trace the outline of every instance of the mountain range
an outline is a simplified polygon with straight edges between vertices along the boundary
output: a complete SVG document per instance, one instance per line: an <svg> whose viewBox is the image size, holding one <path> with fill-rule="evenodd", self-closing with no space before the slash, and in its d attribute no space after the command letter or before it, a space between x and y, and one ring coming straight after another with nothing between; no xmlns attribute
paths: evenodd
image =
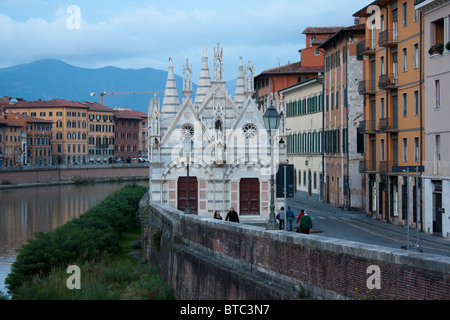
<svg viewBox="0 0 450 320"><path fill-rule="evenodd" d="M151 68L131 69L123 69L110 66L96 69L80 68L55 59L44 59L33 62L0 69L0 97L5 96L16 98L22 98L28 101L42 100L61 99L76 101L95 101L100 102L99 92L130 92L161 91L157 94L161 106L162 104L168 72ZM104 104L111 108L118 107L127 108L146 113L150 100L154 97L154 93L139 93L137 94L124 94L104 95ZM183 80L181 76L174 75L181 103L183 97L182 92ZM227 82L228 93L234 95L235 80ZM198 85L193 83L193 95ZM97 93L93 97L91 93Z"/></svg>

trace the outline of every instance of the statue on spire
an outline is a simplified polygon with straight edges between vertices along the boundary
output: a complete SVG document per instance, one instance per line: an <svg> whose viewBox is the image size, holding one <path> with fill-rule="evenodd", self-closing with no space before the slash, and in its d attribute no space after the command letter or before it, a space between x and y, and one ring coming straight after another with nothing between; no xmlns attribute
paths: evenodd
<svg viewBox="0 0 450 320"><path fill-rule="evenodd" d="M217 81L222 81L223 79L223 48L219 48L219 43L217 43L217 52L215 47L214 49L214 79Z"/></svg>
<svg viewBox="0 0 450 320"><path fill-rule="evenodd" d="M254 65L250 65L250 60L248 63L249 64L245 66L246 87L246 92L249 93L253 93L254 91ZM249 73L248 75L246 74Z"/></svg>
<svg viewBox="0 0 450 320"><path fill-rule="evenodd" d="M184 65L183 70L183 93L187 99L191 94L192 92L192 65L189 65L188 59L186 59L186 65Z"/></svg>

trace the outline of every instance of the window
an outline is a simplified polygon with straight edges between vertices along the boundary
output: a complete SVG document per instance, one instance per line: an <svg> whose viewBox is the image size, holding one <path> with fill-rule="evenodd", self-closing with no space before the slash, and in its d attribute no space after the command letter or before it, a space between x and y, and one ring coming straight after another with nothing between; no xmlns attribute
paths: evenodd
<svg viewBox="0 0 450 320"><path fill-rule="evenodd" d="M404 162L408 161L407 150L407 138L403 138L403 160Z"/></svg>
<svg viewBox="0 0 450 320"><path fill-rule="evenodd" d="M381 98L380 101L380 119L386 118L385 117L385 102L384 98Z"/></svg>
<svg viewBox="0 0 450 320"><path fill-rule="evenodd" d="M436 135L435 138L435 148L434 153L435 166L433 172L435 174L439 174L440 172L440 157L441 159L440 150L440 135Z"/></svg>
<svg viewBox="0 0 450 320"><path fill-rule="evenodd" d="M435 108L439 108L440 106L440 80L435 80Z"/></svg>
<svg viewBox="0 0 450 320"><path fill-rule="evenodd" d="M190 124L186 124L181 127L181 132L182 136L186 137L187 138L192 138L194 134L194 127Z"/></svg>
<svg viewBox="0 0 450 320"><path fill-rule="evenodd" d="M407 115L407 93L403 93L403 117L406 117Z"/></svg>
<svg viewBox="0 0 450 320"><path fill-rule="evenodd" d="M255 125L251 123L248 123L244 125L243 130L244 136L248 139L250 139L256 136L257 132L257 128ZM221 128L221 124L220 122L220 126ZM219 120L218 120L219 122L221 121ZM216 124L217 126L217 121Z"/></svg>
<svg viewBox="0 0 450 320"><path fill-rule="evenodd" d="M403 63L402 68L403 72L406 72L407 70L407 48L403 48Z"/></svg>
<svg viewBox="0 0 450 320"><path fill-rule="evenodd" d="M403 3L403 27L406 27L407 25L407 3L405 3L407 2Z"/></svg>
<svg viewBox="0 0 450 320"><path fill-rule="evenodd" d="M416 137L414 139L414 160L415 162L419 162L419 139L420 138Z"/></svg>
<svg viewBox="0 0 450 320"><path fill-rule="evenodd" d="M419 46L418 44L414 44L414 53L413 57L414 61L414 67L415 69L419 67L419 57L420 59L419 50Z"/></svg>
<svg viewBox="0 0 450 320"><path fill-rule="evenodd" d="M419 91L414 91L414 115L419 115Z"/></svg>
<svg viewBox="0 0 450 320"><path fill-rule="evenodd" d="M381 139L380 148L381 156L380 160L383 161L385 160L385 140L383 139Z"/></svg>
<svg viewBox="0 0 450 320"><path fill-rule="evenodd" d="M383 75L384 73L385 66L384 65L384 56L380 57L380 75Z"/></svg>

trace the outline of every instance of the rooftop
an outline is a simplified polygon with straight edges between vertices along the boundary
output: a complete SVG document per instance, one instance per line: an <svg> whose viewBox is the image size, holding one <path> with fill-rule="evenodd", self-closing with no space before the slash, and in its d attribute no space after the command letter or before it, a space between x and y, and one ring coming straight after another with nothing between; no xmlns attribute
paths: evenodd
<svg viewBox="0 0 450 320"><path fill-rule="evenodd" d="M323 67L305 67L301 65L301 61L293 63L292 63L262 71L260 75L269 74L288 74L293 73L297 74L304 73L314 73L323 72Z"/></svg>

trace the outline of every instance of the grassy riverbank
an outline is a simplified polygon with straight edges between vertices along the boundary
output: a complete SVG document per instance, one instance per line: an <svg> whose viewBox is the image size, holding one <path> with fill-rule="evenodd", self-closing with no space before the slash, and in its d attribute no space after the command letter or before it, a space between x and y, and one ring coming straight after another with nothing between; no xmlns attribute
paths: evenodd
<svg viewBox="0 0 450 320"><path fill-rule="evenodd" d="M9 292L13 300L50 299L63 300L89 299L106 300L173 299L173 291L165 282L154 267L139 260L140 244L140 229L137 214L139 202L147 188L134 184L126 186L109 196L99 204L81 216L70 221L64 225L46 233L38 233L21 248L6 280ZM67 272L69 264L80 267L79 279L80 289L70 289L67 283L72 274Z"/></svg>

